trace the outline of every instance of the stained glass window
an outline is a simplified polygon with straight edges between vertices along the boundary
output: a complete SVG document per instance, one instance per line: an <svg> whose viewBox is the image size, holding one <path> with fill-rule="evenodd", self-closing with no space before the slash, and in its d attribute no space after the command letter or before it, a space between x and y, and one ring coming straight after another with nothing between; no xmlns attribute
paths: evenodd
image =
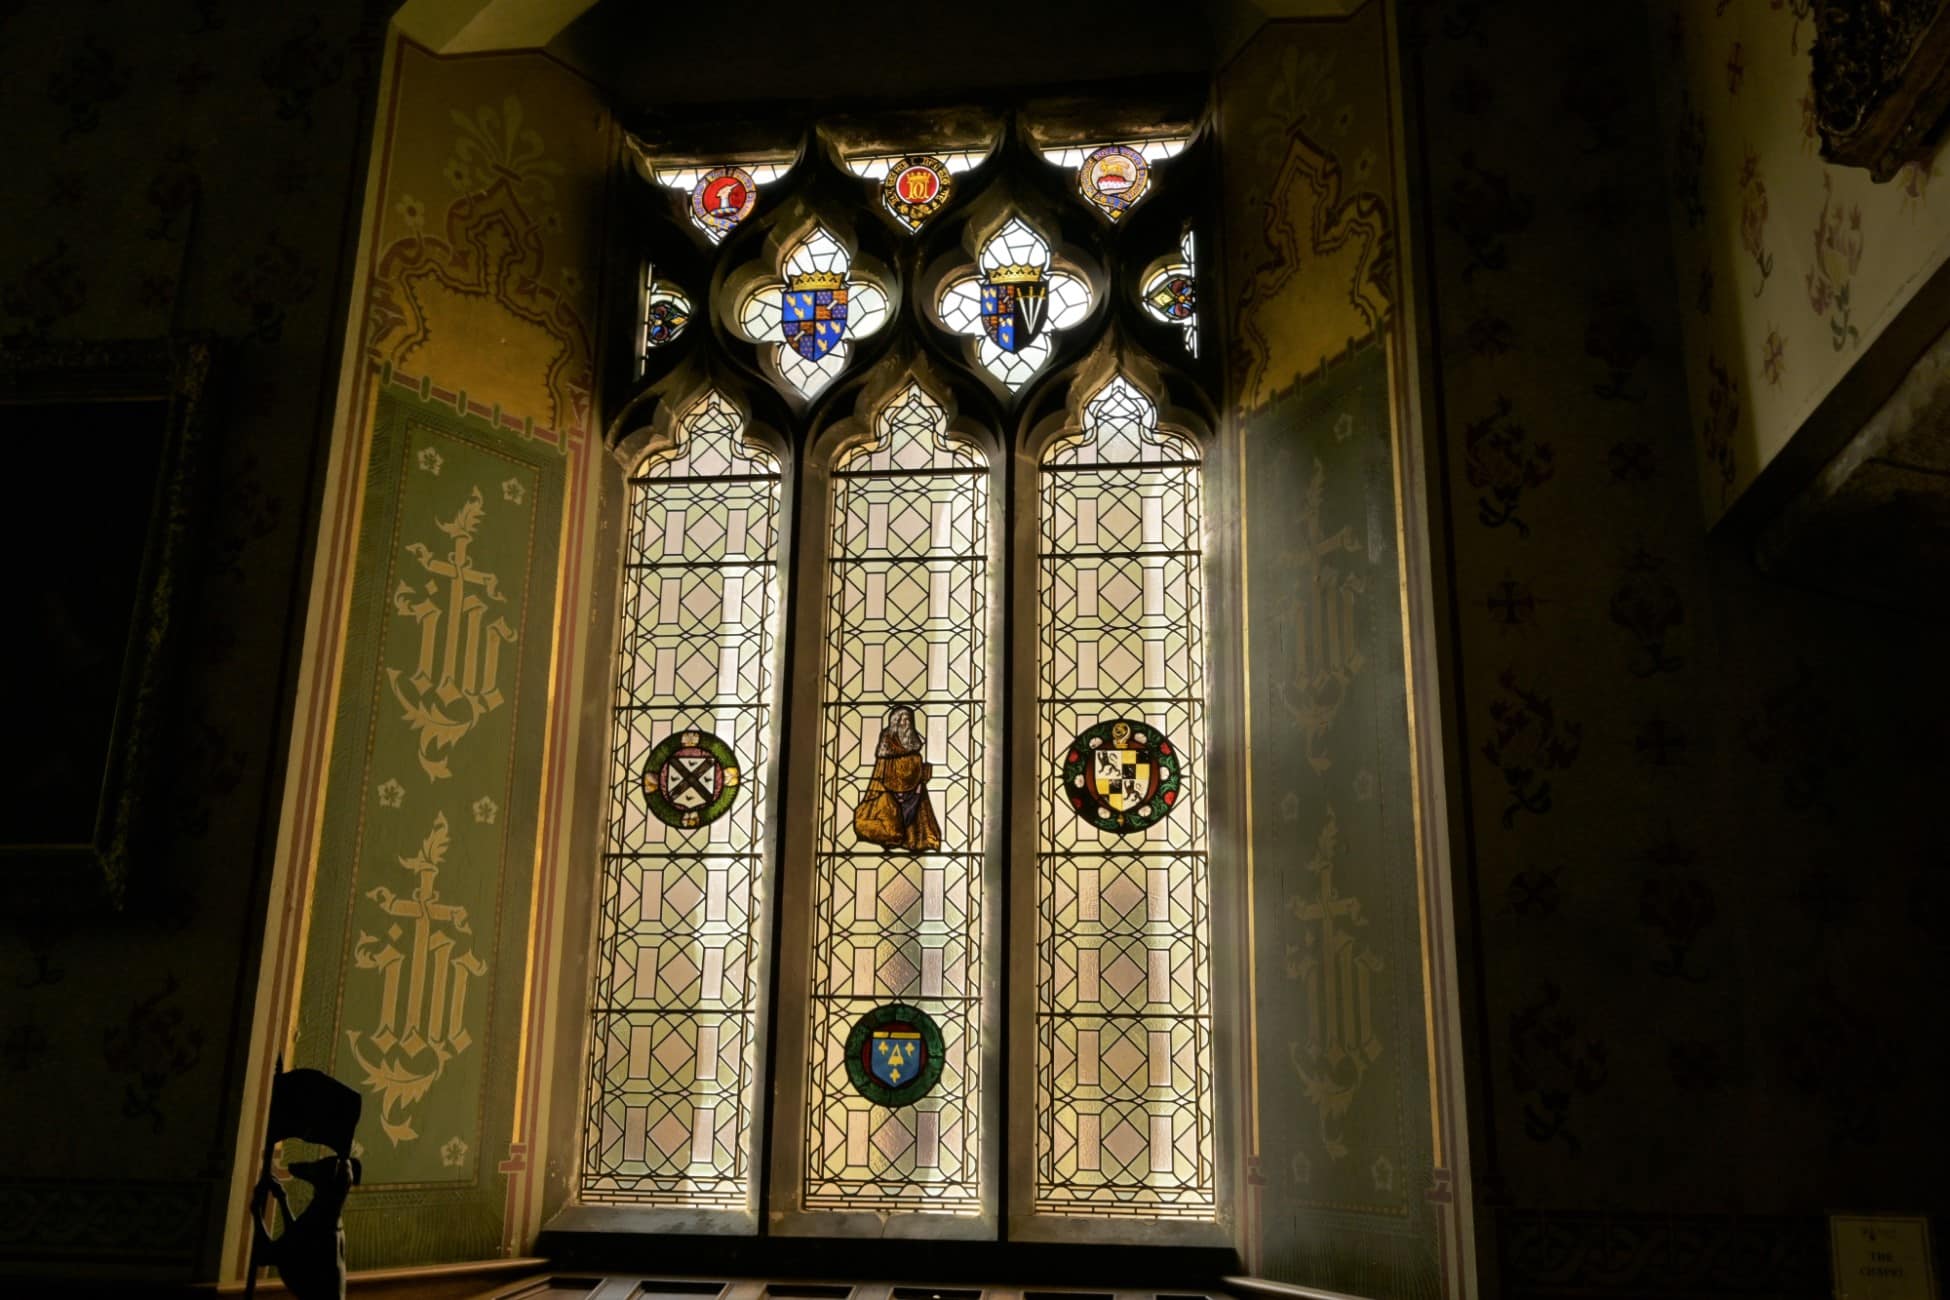
<svg viewBox="0 0 1950 1300"><path fill-rule="evenodd" d="M1035 1212L1211 1220L1216 1213L1211 1072L1212 1014L1208 964L1209 890L1204 772L1204 630L1200 462L1190 441L1159 431L1152 403L1120 376L1086 404L1083 433L1045 453L1039 473L1039 750L1044 779L1037 793Z"/></svg>
<svg viewBox="0 0 1950 1300"><path fill-rule="evenodd" d="M1074 169L1078 195L1112 221L1119 220L1146 195L1153 182L1152 165L1177 155L1187 143L1186 137L1160 137L1151 139L1079 145L1043 150L1043 156L1053 164Z"/></svg>
<svg viewBox="0 0 1950 1300"><path fill-rule="evenodd" d="M986 672L989 564L987 460L979 450L948 436L944 410L917 384L910 384L877 415L872 439L837 456L833 469L821 697L820 807L814 871L804 1203L807 1210L892 1210L968 1215L982 1209L982 1001L984 981L985 745L991 686ZM903 1079L898 1066L880 1075L881 1093L853 1068L862 1018L891 1003L921 1013L905 1020L938 1030L939 1079L913 1104L898 1104Z"/></svg>
<svg viewBox="0 0 1950 1300"><path fill-rule="evenodd" d="M756 449L725 391L683 410L677 444L646 459L629 492L608 829L578 1200L669 1209L658 1227L755 1232L771 1235L1218 1241L1228 1207L1215 1157L1208 833L1200 444L1189 430L1159 428L1157 409L1131 378L1074 378L1154 344L1178 356L1178 381L1198 384L1197 302L1191 221L1211 187L1212 149L1189 149L1189 122L1153 120L1154 138L1082 134L1023 110L841 116L815 124L803 155L636 154L668 210L644 214L638 379L617 409L653 410L700 375L749 376L795 455ZM990 496L1016 445L960 433L962 412L1033 403L1081 411L1080 424L1030 461L1019 495ZM1016 205L1055 179L1097 215L1046 212ZM781 511L788 500L805 555L784 583ZM1023 615L1000 643L1005 586Z"/></svg>
<svg viewBox="0 0 1950 1300"><path fill-rule="evenodd" d="M888 296L876 283L849 277L850 263L845 250L825 228L816 228L792 248L784 264L785 279L761 286L746 297L739 314L741 326L750 339L773 348L781 376L804 397L812 397L840 373L855 341L878 330L888 315Z"/></svg>
<svg viewBox="0 0 1950 1300"><path fill-rule="evenodd" d="M639 347L639 358L645 358L651 350L675 342L687 326L693 314L693 308L688 296L675 286L659 279L653 266L647 273L643 303L643 319Z"/></svg>
<svg viewBox="0 0 1950 1300"><path fill-rule="evenodd" d="M879 183L881 204L907 230L916 231L951 198L956 178L987 158L988 150L961 150L936 153L872 154L849 157L846 161L849 170L859 176Z"/></svg>
<svg viewBox="0 0 1950 1300"><path fill-rule="evenodd" d="M1160 321L1181 327L1185 348L1193 357L1198 355L1197 293L1194 233L1188 224L1181 237L1179 248L1180 257L1158 269L1146 282L1140 295L1147 312Z"/></svg>
<svg viewBox="0 0 1950 1300"><path fill-rule="evenodd" d="M752 213L762 186L782 177L792 164L788 161L655 167L653 171L655 182L683 194L690 222L714 244L719 243Z"/></svg>
<svg viewBox="0 0 1950 1300"><path fill-rule="evenodd" d="M757 1019L768 917L765 865L772 823L766 777L774 741L772 701L780 602L777 555L781 478L777 457L746 442L742 418L723 396L712 392L683 414L677 445L650 457L630 483L602 899L597 929L584 1154L578 1194L583 1201L754 1212L758 1058L765 1028Z"/></svg>
<svg viewBox="0 0 1950 1300"><path fill-rule="evenodd" d="M1082 278L1054 267L1049 244L1020 218L1012 218L982 247L977 272L948 280L937 306L943 323L955 332L978 337L976 353L979 364L1011 391L1019 390L1049 357L1052 334L1079 323L1090 312L1090 289Z"/></svg>

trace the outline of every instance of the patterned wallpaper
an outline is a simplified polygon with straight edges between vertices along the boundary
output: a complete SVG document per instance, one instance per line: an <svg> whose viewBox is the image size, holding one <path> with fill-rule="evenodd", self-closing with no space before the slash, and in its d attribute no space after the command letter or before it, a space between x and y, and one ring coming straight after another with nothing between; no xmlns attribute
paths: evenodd
<svg viewBox="0 0 1950 1300"><path fill-rule="evenodd" d="M175 328L213 332L230 343L214 382L211 510L192 572L181 684L163 742L170 757L159 842L132 863L137 891L124 915L22 915L0 930L0 1086L12 1121L0 1131L0 1253L10 1268L121 1267L155 1279L211 1273L233 1140L261 882L276 814L290 686L286 650L305 596L298 563L310 532L311 475L329 415L348 264L344 233L362 163L357 123L378 71L380 4L89 1L80 5L0 4L0 112L7 124L8 183L0 187L0 336L50 341L160 337Z"/></svg>
<svg viewBox="0 0 1950 1300"><path fill-rule="evenodd" d="M1696 265L1673 257L1656 113L1649 65L1671 47L1663 9L1448 0L1419 8L1411 42L1426 152L1452 641L1447 654L1459 726L1451 761L1468 834L1454 850L1473 897L1481 982L1469 1084L1487 1103L1472 1145L1489 1295L1827 1294L1822 1214L1852 1205L1943 1212L1942 1139L1914 1127L1945 1064L1928 960L1947 879L1931 818L1950 703L1937 682L1941 636L1904 617L1762 581L1742 555L1708 541L1695 468L1699 420L1686 403ZM1811 243L1819 199L1792 217L1785 173L1766 242L1777 260L1763 302L1799 305L1789 360L1832 362L1832 332L1808 304L1797 246ZM1793 39L1793 15L1748 5L1748 58ZM1750 302L1760 271L1734 243L1716 283ZM1735 39L1705 3L1687 6L1686 28ZM1866 345L1874 314L1860 297L1852 309ZM1874 229L1853 178L1834 180Z"/></svg>
<svg viewBox="0 0 1950 1300"><path fill-rule="evenodd" d="M1654 73L1660 86L1660 131L1665 147L1687 381L1708 521L1715 520L1783 446L1950 251L1950 201L1929 194L1945 157L1907 165L1889 183L1874 184L1865 170L1828 164L1821 159L1810 86L1813 0L1662 0L1653 6Z"/></svg>

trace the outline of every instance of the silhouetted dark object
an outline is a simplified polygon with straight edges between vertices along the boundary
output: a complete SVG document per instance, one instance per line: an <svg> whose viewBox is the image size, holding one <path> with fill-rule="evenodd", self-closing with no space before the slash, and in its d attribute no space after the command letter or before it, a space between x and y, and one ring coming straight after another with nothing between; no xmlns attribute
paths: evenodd
<svg viewBox="0 0 1950 1300"><path fill-rule="evenodd" d="M363 1099L356 1090L315 1069L280 1070L273 1084L259 1180L252 1197L252 1240L245 1296L254 1296L259 1267L274 1265L291 1294L301 1300L343 1300L347 1288L342 1210L351 1189L361 1181L361 1163L350 1154ZM293 1217L284 1188L272 1172L272 1153L278 1142L293 1139L325 1146L335 1154L289 1165L290 1173L311 1185L314 1194L304 1212ZM263 1219L267 1198L277 1202L282 1229L275 1238L265 1230Z"/></svg>
<svg viewBox="0 0 1950 1300"><path fill-rule="evenodd" d="M273 1142L294 1138L326 1147L342 1155L349 1155L362 1107L362 1096L357 1090L318 1070L305 1068L281 1073L275 1077L268 1121L267 1138Z"/></svg>

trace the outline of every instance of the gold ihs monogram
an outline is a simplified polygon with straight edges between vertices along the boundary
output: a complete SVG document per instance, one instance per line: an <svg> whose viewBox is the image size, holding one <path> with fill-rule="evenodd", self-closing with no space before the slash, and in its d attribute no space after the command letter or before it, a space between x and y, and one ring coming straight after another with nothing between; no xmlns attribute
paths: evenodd
<svg viewBox="0 0 1950 1300"><path fill-rule="evenodd" d="M379 936L361 932L352 957L356 968L381 972L382 992L375 1026L365 1037L382 1054L378 1063L367 1059L359 1050L361 1031L347 1030L352 1052L366 1072L365 1086L381 1097L380 1127L394 1144L418 1136L403 1109L421 1099L449 1062L475 1041L465 1026L469 981L486 976L487 964L470 950L458 953L456 935L472 936L465 907L440 902L434 883L449 846L449 826L442 812L416 856L400 858L401 865L418 877L412 897L402 898L380 885L366 895L394 920L386 930L384 947Z"/></svg>
<svg viewBox="0 0 1950 1300"><path fill-rule="evenodd" d="M1289 908L1299 920L1310 924L1301 947L1289 947L1289 974L1302 981L1305 1040L1289 1044L1289 1060L1302 1082L1304 1096L1317 1108L1321 1137L1330 1157L1337 1159L1349 1153L1342 1134L1345 1118L1369 1067L1380 1057L1382 1049L1373 1021L1373 984L1384 966L1379 955L1359 944L1354 930L1367 924L1358 898L1340 894L1334 882L1334 864L1339 852L1337 819L1331 805L1308 866L1319 891L1314 899L1291 899Z"/></svg>
<svg viewBox="0 0 1950 1300"><path fill-rule="evenodd" d="M418 759L431 780L451 776L446 759L434 757L436 749L451 749L487 714L505 702L498 685L502 645L515 642L516 633L503 616L488 620L492 602L506 604L495 575L476 568L468 555L486 511L477 485L451 520L436 520L436 526L451 539L447 556L438 558L421 542L406 547L429 576L421 599L404 580L398 583L392 600L397 613L418 621L420 635L416 666L406 681L415 694L411 699L403 688L400 670L388 667L386 673L407 721L418 736ZM464 716L452 716L446 711L465 704Z"/></svg>

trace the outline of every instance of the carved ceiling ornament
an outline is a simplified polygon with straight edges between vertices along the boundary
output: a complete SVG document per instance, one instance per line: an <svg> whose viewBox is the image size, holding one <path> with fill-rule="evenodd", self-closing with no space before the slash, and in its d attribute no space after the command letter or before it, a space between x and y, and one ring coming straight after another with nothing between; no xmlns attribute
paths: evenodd
<svg viewBox="0 0 1950 1300"><path fill-rule="evenodd" d="M1931 153L1950 110L1950 0L1816 0L1812 77L1823 156L1833 162L1866 168L1877 183L1890 180L1905 165Z"/></svg>

